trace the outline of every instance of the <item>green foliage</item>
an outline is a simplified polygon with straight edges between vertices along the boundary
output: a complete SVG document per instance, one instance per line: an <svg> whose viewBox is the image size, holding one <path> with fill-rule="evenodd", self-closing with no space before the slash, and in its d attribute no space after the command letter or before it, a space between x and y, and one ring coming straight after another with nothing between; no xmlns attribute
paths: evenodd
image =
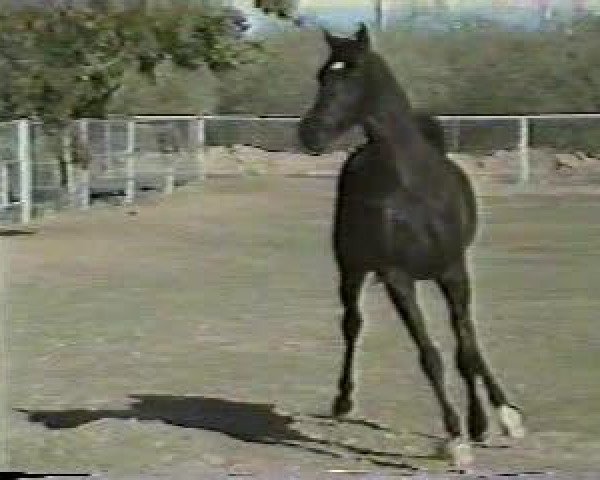
<svg viewBox="0 0 600 480"><path fill-rule="evenodd" d="M223 76L220 87L219 112L236 113L277 114L298 114L304 111L314 99L316 84L315 75L320 65L326 58L326 48L320 31L299 31L269 38L263 45L265 54L259 61L227 73Z"/></svg>
<svg viewBox="0 0 600 480"><path fill-rule="evenodd" d="M295 12L298 4L298 0L254 0L254 7L261 10L267 14L274 14L281 18L290 18Z"/></svg>
<svg viewBox="0 0 600 480"><path fill-rule="evenodd" d="M379 32L374 39L377 50L381 52L416 106L442 114L486 114L552 112L587 112L600 110L600 28L577 26L570 32L525 33L496 31L487 29L440 34L424 34L402 31ZM260 65L250 65L228 73L221 88L220 110L224 112L281 113L302 113L313 102L315 85L314 74L327 53L320 32L293 32L265 41L264 48L269 54Z"/></svg>
<svg viewBox="0 0 600 480"><path fill-rule="evenodd" d="M155 73L157 67L167 61L177 69L197 70L203 65L216 72L240 66L251 57L250 52L259 48L256 44L237 42L231 37L227 20L216 11L196 8L187 8L151 11L105 12L83 9L50 9L21 11L0 17L0 71L3 81L0 91L0 112L3 117L27 116L40 118L49 124L60 124L71 118L84 117L104 117L115 93L120 89L128 74L134 69L152 82L156 80Z"/></svg>
<svg viewBox="0 0 600 480"><path fill-rule="evenodd" d="M133 69L125 73L122 86L113 96L107 108L109 113L122 115L149 114L188 114L211 113L215 111L218 99L218 78L206 66L193 70L178 69L171 61L165 61L156 67L153 81L149 81L144 75Z"/></svg>

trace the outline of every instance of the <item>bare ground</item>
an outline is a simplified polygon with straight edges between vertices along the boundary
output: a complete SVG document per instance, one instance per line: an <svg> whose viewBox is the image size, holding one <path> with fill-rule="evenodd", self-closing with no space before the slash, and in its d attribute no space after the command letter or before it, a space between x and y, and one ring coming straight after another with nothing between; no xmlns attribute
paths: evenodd
<svg viewBox="0 0 600 480"><path fill-rule="evenodd" d="M368 318L360 349L357 406L347 422L334 422L326 417L334 391L341 355L336 277L329 249L329 227L334 184L332 179L301 179L261 176L207 180L204 184L179 190L171 198L131 208L97 208L87 213L64 213L44 221L35 235L0 238L8 260L9 445L11 468L38 471L104 471L116 475L148 473L197 478L200 472L267 475L271 472L310 476L336 469L383 472L392 475L448 472L448 466L435 452L443 431L434 398L418 367L415 350L379 287L372 286L366 305ZM600 203L596 195L516 195L482 198L482 229L471 259L476 288L476 314L481 340L494 368L526 415L530 435L522 441L505 440L494 429L489 445L476 448L476 472L600 471L600 363L600 329L596 328L599 303ZM453 345L440 295L426 283L421 290L432 331L451 365ZM458 403L462 393L454 368L448 368L448 379Z"/></svg>
<svg viewBox="0 0 600 480"><path fill-rule="evenodd" d="M311 175L336 175L348 153L341 151L334 151L323 155L313 156L300 153L270 152L250 146L235 145L231 147L211 147L207 149L203 158L203 168L206 174L234 175L241 174L260 175L264 174ZM528 153L529 173L529 184L538 186L553 187L581 185L600 185L600 158L582 151L569 153L543 149L530 148ZM518 150L499 150L489 153L450 153L449 156L466 170L470 176L487 185L514 183L518 180L522 161Z"/></svg>

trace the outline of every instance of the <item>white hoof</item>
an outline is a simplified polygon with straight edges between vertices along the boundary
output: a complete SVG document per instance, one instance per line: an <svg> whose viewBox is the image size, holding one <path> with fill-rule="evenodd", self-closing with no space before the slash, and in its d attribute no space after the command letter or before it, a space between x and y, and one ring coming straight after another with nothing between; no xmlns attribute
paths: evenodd
<svg viewBox="0 0 600 480"><path fill-rule="evenodd" d="M522 414L514 407L507 405L502 405L498 410L499 421L504 434L510 437L519 439L525 437L526 431L522 419Z"/></svg>
<svg viewBox="0 0 600 480"><path fill-rule="evenodd" d="M451 440L444 443L442 451L444 458L450 460L453 466L460 468L466 467L472 465L474 461L474 457L469 443L463 439L460 438Z"/></svg>

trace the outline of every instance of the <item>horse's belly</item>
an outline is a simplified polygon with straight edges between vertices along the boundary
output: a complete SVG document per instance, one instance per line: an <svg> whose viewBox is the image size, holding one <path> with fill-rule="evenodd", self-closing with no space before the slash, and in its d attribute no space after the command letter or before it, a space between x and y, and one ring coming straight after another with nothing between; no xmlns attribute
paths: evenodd
<svg viewBox="0 0 600 480"><path fill-rule="evenodd" d="M373 269L372 265L378 262L386 253L387 248L385 235L382 226L380 208L355 208L351 210L341 209L337 211L334 227L334 248L336 255L340 261L352 264L357 267Z"/></svg>
<svg viewBox="0 0 600 480"><path fill-rule="evenodd" d="M418 205L400 210L389 209L384 207L360 207L341 209L337 212L334 230L334 248L339 261L352 263L356 268L378 271L382 271L393 266L401 268L409 273L415 278L430 278L442 272L452 260L461 255L463 245L457 239L460 235L458 222L444 221L437 221L436 217L426 214Z"/></svg>

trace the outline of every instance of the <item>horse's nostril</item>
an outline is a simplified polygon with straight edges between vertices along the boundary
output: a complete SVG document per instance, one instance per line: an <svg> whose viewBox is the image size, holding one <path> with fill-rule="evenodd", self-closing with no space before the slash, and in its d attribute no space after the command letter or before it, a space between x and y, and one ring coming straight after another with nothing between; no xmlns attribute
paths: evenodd
<svg viewBox="0 0 600 480"><path fill-rule="evenodd" d="M317 135L316 129L312 126L310 121L304 120L299 124L298 130L298 134L301 144L305 147L312 149L312 146L315 142Z"/></svg>
<svg viewBox="0 0 600 480"><path fill-rule="evenodd" d="M301 134L300 137L301 143L304 148L308 150L308 153L314 153L319 154L324 151L324 145L321 139L321 136L315 132L310 134L304 133L304 135Z"/></svg>
<svg viewBox="0 0 600 480"><path fill-rule="evenodd" d="M328 143L328 137L325 126L319 122L315 122L314 117L306 116L300 123L298 127L298 133L299 139L303 147L304 147L311 153L318 154L323 153Z"/></svg>

